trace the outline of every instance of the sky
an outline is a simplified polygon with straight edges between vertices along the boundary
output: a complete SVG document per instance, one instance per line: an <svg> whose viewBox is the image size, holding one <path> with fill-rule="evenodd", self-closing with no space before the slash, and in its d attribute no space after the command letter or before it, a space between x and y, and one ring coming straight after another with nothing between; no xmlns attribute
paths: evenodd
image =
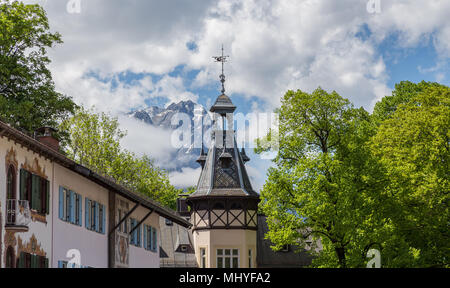
<svg viewBox="0 0 450 288"><path fill-rule="evenodd" d="M139 154L148 154L160 163L173 147L167 147L169 134L123 117L123 113L153 105L165 106L183 100L192 100L208 108L220 93L220 67L211 57L219 55L222 43L230 61L225 65L226 92L238 108L236 112L247 114L254 111L269 112L280 105L280 99L288 89L311 92L319 86L351 100L355 106L371 111L378 100L391 93L396 83L405 80L416 82L424 80L450 85L450 1L446 0L256 0L164 0L30 0L25 2L41 4L47 11L52 31L61 32L64 43L50 49L51 69L57 90L73 97L76 103L118 116L129 135L124 141L125 147ZM247 165L255 190L262 188L270 162L250 153L252 160ZM194 185L201 170L187 168L169 175L172 183L178 186Z"/></svg>

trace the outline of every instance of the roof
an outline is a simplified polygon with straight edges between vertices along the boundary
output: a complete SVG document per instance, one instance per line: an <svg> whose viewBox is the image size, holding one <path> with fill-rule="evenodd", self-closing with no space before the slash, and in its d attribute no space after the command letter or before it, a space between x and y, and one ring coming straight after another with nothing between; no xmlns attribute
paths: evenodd
<svg viewBox="0 0 450 288"><path fill-rule="evenodd" d="M230 196L259 197L258 193L254 191L250 182L242 156L238 149L234 135L234 131L227 131L227 133L233 133L233 146L229 148L218 147L217 138L222 137L222 131L216 131L216 136L213 141L212 146L208 151L207 157L198 182L196 191L189 196L189 200L196 197L215 196ZM227 158L230 163L228 167L224 167L221 163L223 155L227 155Z"/></svg>
<svg viewBox="0 0 450 288"><path fill-rule="evenodd" d="M160 252L160 267L197 267L194 245L193 244L193 235L189 229L176 224L168 223L161 219L159 220L160 231ZM182 247L182 246L184 246L184 251Z"/></svg>
<svg viewBox="0 0 450 288"><path fill-rule="evenodd" d="M257 247L257 264L259 268L288 268L305 267L311 265L313 258L306 250L300 250L298 246L289 247L287 251L275 251L271 248L272 244L270 240L264 238L267 233L268 233L269 229L267 223L267 217L263 215L258 215Z"/></svg>
<svg viewBox="0 0 450 288"><path fill-rule="evenodd" d="M190 227L192 223L177 215L176 212L163 206L155 201L143 195L130 190L112 180L100 175L68 158L64 155L48 146L40 142L20 131L1 121L0 122L0 137L6 137L20 144L50 160L57 163L62 166L77 173L82 176L100 185L117 193L127 199L140 204L140 205L157 213L161 216L174 222L184 227Z"/></svg>
<svg viewBox="0 0 450 288"><path fill-rule="evenodd" d="M230 98L226 95L225 94L221 94L216 100L215 104L211 107L210 111L213 112L220 113L218 114L225 113L232 113L235 111L236 107L232 102Z"/></svg>

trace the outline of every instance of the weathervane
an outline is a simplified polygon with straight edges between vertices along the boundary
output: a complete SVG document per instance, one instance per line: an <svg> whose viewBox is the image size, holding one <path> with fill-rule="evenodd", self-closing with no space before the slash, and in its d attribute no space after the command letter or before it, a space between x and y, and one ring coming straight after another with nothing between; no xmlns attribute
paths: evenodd
<svg viewBox="0 0 450 288"><path fill-rule="evenodd" d="M224 53L223 44L222 46L222 55L220 56L213 56L213 57L216 61L217 62L221 62L222 64L222 74L220 76L220 80L222 84L222 94L226 93L225 92L225 89L224 85L225 81L224 68L224 63L227 62L227 58L229 58L229 56L225 56Z"/></svg>

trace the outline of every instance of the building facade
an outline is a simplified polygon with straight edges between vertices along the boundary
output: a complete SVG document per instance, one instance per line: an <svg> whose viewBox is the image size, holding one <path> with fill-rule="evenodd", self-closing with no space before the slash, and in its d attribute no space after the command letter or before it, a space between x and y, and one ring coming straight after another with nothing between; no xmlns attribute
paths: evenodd
<svg viewBox="0 0 450 288"><path fill-rule="evenodd" d="M250 161L244 149L239 150L236 140L233 116L236 107L225 93L223 67L226 60L222 50L222 56L214 57L218 62L222 62L222 74L220 78L222 85L222 91L209 111L213 114L212 138L211 145L206 154L202 146L200 158L196 161L201 165L202 169L195 192L184 199L191 209L182 208L179 212L187 216L191 223L192 243L197 266L201 268L246 268L269 267L303 267L311 264L312 259L306 251L293 247L288 247L282 251L272 251L270 241L265 239L265 235L268 231L265 215L258 215L259 194L254 191L247 173L245 164Z"/></svg>
<svg viewBox="0 0 450 288"><path fill-rule="evenodd" d="M39 137L31 137L0 121L0 267L14 268L75 267L92 267L96 268L119 267L150 267L155 268L160 266L160 219L166 219L186 229L190 223L172 211L141 195L133 192L73 161L58 152L58 142L52 137L50 129L41 130Z"/></svg>
<svg viewBox="0 0 450 288"><path fill-rule="evenodd" d="M229 97L225 93L224 83L226 78L223 73L220 78L222 83L222 92L210 110L213 114L212 142L207 154L202 152L197 162L203 167L195 192L188 196L186 202L190 207L190 219L192 226L193 239L197 263L200 268L256 268L257 240L257 210L259 199L259 194L253 190L244 164L250 160L245 153L244 147L240 152L236 142L236 132L233 128L233 114L236 108ZM215 59L223 65L226 60L224 55Z"/></svg>

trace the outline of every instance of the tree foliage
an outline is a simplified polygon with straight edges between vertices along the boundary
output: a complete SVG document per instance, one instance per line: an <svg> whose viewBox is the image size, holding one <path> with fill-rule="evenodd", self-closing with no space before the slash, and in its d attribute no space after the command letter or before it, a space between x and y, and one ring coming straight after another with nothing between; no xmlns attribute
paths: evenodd
<svg viewBox="0 0 450 288"><path fill-rule="evenodd" d="M372 115L362 109L355 109L348 100L344 99L335 92L329 93L319 88L310 94L300 91L288 91L282 100L281 108L277 111L280 118L279 136L280 148L273 168L269 169L268 178L261 192L261 209L268 217L269 231L267 235L277 249L286 244L295 244L303 248L311 248L307 240L310 236L322 243L324 249L317 254L313 264L318 267L364 267L367 262L366 253L371 248L380 249L383 267L416 267L447 266L450 255L448 224L450 219L448 210L449 174L449 145L450 133L449 88L435 83L422 83L400 82L391 95L378 103ZM265 146L261 145L255 152L263 152ZM269 136L257 143L267 141Z"/></svg>
<svg viewBox="0 0 450 288"><path fill-rule="evenodd" d="M64 121L61 125L61 129L67 131L70 136L68 140L64 145L68 157L100 174L107 175L119 183L126 186L132 190L138 192L151 198L172 209L176 209L176 199L180 192L171 185L170 185L167 173L155 166L153 162L148 156L138 157L133 153L124 149L120 145L120 141L127 133L121 130L117 119L109 117L106 113L97 114L90 110L86 110L81 108L76 111L74 116Z"/></svg>
<svg viewBox="0 0 450 288"><path fill-rule="evenodd" d="M283 98L281 107L278 111L280 122L279 132L280 148L275 161L276 167L269 170L268 179L261 193L262 198L261 209L268 217L269 232L268 237L278 249L285 244L296 244L304 248L308 247L307 238L321 239L323 249L316 261L316 266L330 266L334 267L361 266L364 259L363 251L370 242L369 236L363 233L371 223L371 203L365 200L372 197L377 184L373 176L377 171L372 171L370 155L366 144L373 129L368 113L362 109L355 109L348 100L344 99L335 92L329 93L319 88L310 94L300 91L288 91Z"/></svg>
<svg viewBox="0 0 450 288"><path fill-rule="evenodd" d="M47 49L62 42L60 33L50 33L48 20L45 11L38 5L26 5L21 2L0 0L0 117L14 126L31 132L42 126L51 126L56 127L59 121L69 116L74 110L76 106L71 98L56 92L51 74L47 67L50 61L47 55Z"/></svg>
<svg viewBox="0 0 450 288"><path fill-rule="evenodd" d="M450 173L450 88L434 83L423 82L418 84L407 83L409 90L417 91L410 98L397 106L394 112L382 122L376 135L371 141L371 147L374 154L385 171L385 177L389 180L389 184L382 193L389 195L389 211L385 212L391 220L391 233L401 239L404 254L391 251L387 258L392 261L391 265L396 266L428 267L449 265L450 253L449 211ZM403 91L398 86L392 99L404 98Z"/></svg>

